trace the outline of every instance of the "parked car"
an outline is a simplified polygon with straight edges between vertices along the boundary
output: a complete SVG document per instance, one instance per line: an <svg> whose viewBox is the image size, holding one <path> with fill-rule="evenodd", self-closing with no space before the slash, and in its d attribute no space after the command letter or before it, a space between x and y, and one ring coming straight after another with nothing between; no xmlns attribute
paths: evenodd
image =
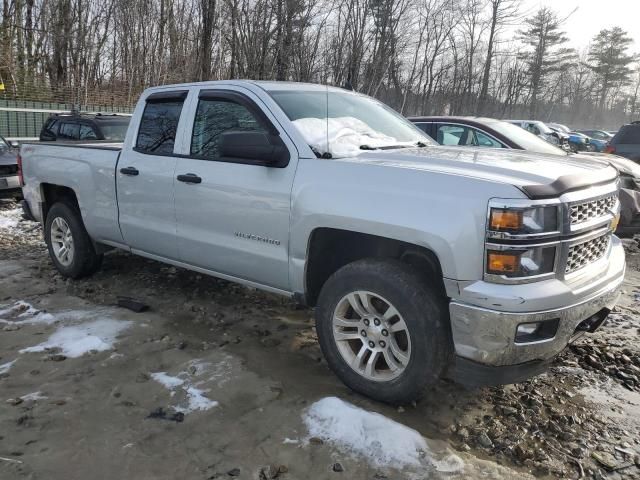
<svg viewBox="0 0 640 480"><path fill-rule="evenodd" d="M463 146L472 146L516 149L554 156L604 161L609 163L619 170L621 178L621 193L620 197L622 214L621 219L616 231L618 235L630 236L640 232L640 166L624 158L614 155L591 153L584 152L579 154L567 152L550 144L539 137L509 123L489 118L471 117L414 117L409 119L440 144Z"/></svg>
<svg viewBox="0 0 640 480"><path fill-rule="evenodd" d="M636 121L622 127L610 141L605 151L608 153L613 153L628 158L637 162L640 162L640 121Z"/></svg>
<svg viewBox="0 0 640 480"><path fill-rule="evenodd" d="M606 131L602 130L595 130L579 129L581 130L576 130L576 132L584 134L588 136L592 139L601 140L607 142L612 139L614 135Z"/></svg>
<svg viewBox="0 0 640 480"><path fill-rule="evenodd" d="M607 163L500 149L439 147L420 130L379 101L343 89L307 84L231 80L156 87L146 90L139 101L122 147L98 145L28 144L21 147L25 197L34 216L41 221L52 262L64 277L79 278L98 270L104 251L114 247L153 259L278 293L315 308L317 335L328 365L350 388L383 402L404 403L418 397L425 387L443 375L469 385L513 383L542 371L575 338L599 328L616 302L625 271L624 248L613 232L619 216L618 171Z"/></svg>
<svg viewBox="0 0 640 480"><path fill-rule="evenodd" d="M0 198L21 198L22 194L18 173L17 152L10 143L0 136Z"/></svg>
<svg viewBox="0 0 640 480"><path fill-rule="evenodd" d="M606 140L597 139L587 136L589 142L588 151L599 152L605 152L606 148L610 142ZM587 135L579 132L575 133L582 135Z"/></svg>
<svg viewBox="0 0 640 480"><path fill-rule="evenodd" d="M587 151L593 151L598 150L596 146L592 144L591 138L584 134L573 131L564 125L555 123L547 123L547 126L560 135L562 135L568 144L570 150L574 152ZM604 149L604 143L601 148Z"/></svg>
<svg viewBox="0 0 640 480"><path fill-rule="evenodd" d="M42 128L40 135L40 141L50 141L81 142L94 141L123 142L130 119L130 116L115 114L87 114L71 113L69 114L54 114L48 118Z"/></svg>
<svg viewBox="0 0 640 480"><path fill-rule="evenodd" d="M552 129L547 125L541 121L529 120L504 120L507 122L518 126L552 144L561 146L568 138L567 136Z"/></svg>
<svg viewBox="0 0 640 480"><path fill-rule="evenodd" d="M591 138L586 135L580 133L574 132L570 132L568 141L570 146L571 150L575 152L592 151L597 151L597 147L593 143Z"/></svg>

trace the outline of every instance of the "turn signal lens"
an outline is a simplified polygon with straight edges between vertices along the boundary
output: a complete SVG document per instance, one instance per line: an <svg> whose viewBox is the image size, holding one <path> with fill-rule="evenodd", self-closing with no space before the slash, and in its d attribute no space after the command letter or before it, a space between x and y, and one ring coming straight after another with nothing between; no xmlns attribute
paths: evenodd
<svg viewBox="0 0 640 480"><path fill-rule="evenodd" d="M520 254L497 252L488 252L487 271L491 274L499 274L497 275L514 273L519 270L520 261L519 260Z"/></svg>
<svg viewBox="0 0 640 480"><path fill-rule="evenodd" d="M514 230L519 230L522 228L523 220L523 211L496 209L492 209L491 212L490 225L490 229L495 231Z"/></svg>
<svg viewBox="0 0 640 480"><path fill-rule="evenodd" d="M617 229L620 219L620 213L618 213L614 218L612 221L611 226L611 230L615 232Z"/></svg>

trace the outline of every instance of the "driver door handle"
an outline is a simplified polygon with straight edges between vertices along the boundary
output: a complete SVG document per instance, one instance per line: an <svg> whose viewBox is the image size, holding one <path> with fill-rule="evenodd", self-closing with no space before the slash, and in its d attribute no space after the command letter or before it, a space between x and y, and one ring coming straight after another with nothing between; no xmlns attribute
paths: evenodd
<svg viewBox="0 0 640 480"><path fill-rule="evenodd" d="M132 167L125 167L120 169L120 173L125 175L132 176L136 176L140 173L139 172L136 168Z"/></svg>
<svg viewBox="0 0 640 480"><path fill-rule="evenodd" d="M181 182L188 183L198 184L202 182L202 178L192 173L188 173L186 174L182 174L177 176L177 180Z"/></svg>

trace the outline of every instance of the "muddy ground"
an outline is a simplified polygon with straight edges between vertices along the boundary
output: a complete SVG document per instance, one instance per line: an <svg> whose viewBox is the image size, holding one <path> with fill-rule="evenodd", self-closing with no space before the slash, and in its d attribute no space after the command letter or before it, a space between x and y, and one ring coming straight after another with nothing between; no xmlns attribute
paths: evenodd
<svg viewBox="0 0 640 480"><path fill-rule="evenodd" d="M285 299L120 252L107 254L101 272L81 282L62 279L50 264L38 224L22 221L14 203L0 202L0 480L25 479L264 479L583 478L640 479L640 250L634 240L627 241L628 267L623 299L608 323L597 333L579 340L557 360L549 373L519 385L470 391L443 380L418 403L394 409L352 393L329 371L316 343L311 310L300 309ZM137 313L116 306L118 296L134 297L150 306L149 312Z"/></svg>

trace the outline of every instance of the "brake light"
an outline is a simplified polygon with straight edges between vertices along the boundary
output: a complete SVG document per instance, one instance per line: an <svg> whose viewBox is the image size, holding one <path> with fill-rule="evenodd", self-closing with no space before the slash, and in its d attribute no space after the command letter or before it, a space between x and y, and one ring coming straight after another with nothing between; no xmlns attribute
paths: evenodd
<svg viewBox="0 0 640 480"><path fill-rule="evenodd" d="M20 154L21 153L18 153L17 158L18 172L19 182L21 187L25 186L22 168L22 158Z"/></svg>
<svg viewBox="0 0 640 480"><path fill-rule="evenodd" d="M612 154L616 153L614 152L616 151L614 146L610 144L607 144L604 150L604 153Z"/></svg>

